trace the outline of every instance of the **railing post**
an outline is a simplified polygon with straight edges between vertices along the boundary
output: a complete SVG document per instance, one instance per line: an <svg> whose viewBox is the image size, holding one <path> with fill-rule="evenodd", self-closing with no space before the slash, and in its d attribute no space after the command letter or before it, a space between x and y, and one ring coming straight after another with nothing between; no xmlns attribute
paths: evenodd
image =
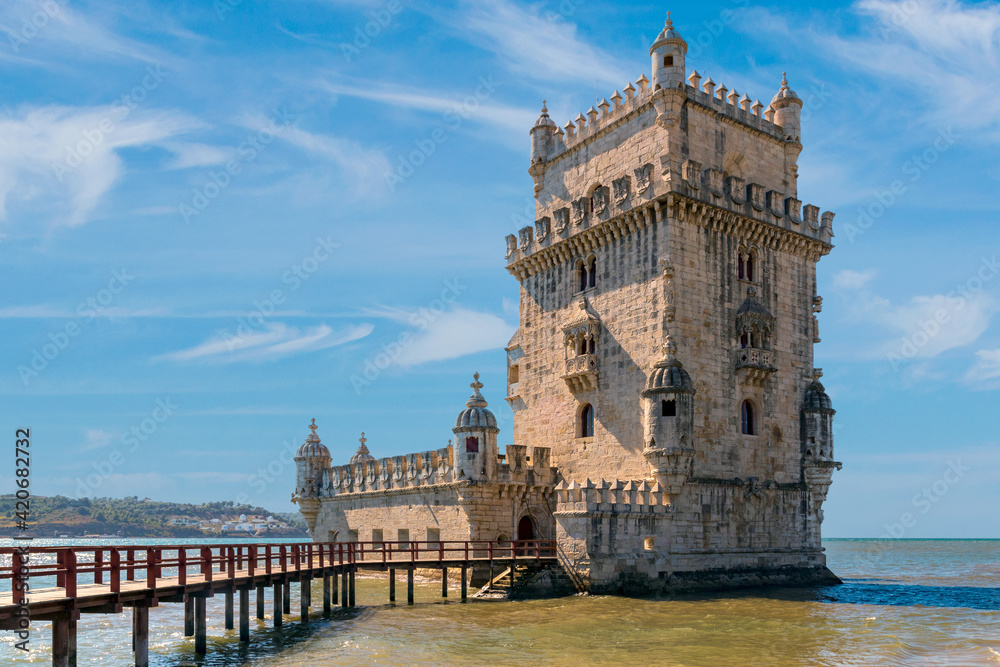
<svg viewBox="0 0 1000 667"><path fill-rule="evenodd" d="M187 569L187 565L186 548L182 547L178 547L178 583L181 587L186 585Z"/></svg>
<svg viewBox="0 0 1000 667"><path fill-rule="evenodd" d="M156 581L155 560L155 549L151 548L146 548L146 584L147 588L155 588Z"/></svg>
<svg viewBox="0 0 1000 667"><path fill-rule="evenodd" d="M235 579L236 566L235 555L235 547L231 546L227 547L227 551L228 579Z"/></svg>
<svg viewBox="0 0 1000 667"><path fill-rule="evenodd" d="M65 593L67 598L72 598L77 596L77 567L75 550L67 550L65 561L66 572L65 585Z"/></svg>
<svg viewBox="0 0 1000 667"><path fill-rule="evenodd" d="M465 540L464 547L465 551L464 555L464 559L466 562L469 561L469 542Z"/></svg>
<svg viewBox="0 0 1000 667"><path fill-rule="evenodd" d="M297 545L292 545L292 555L294 562L295 566L294 568L296 572L301 571L301 551L300 546L296 544Z"/></svg>
<svg viewBox="0 0 1000 667"><path fill-rule="evenodd" d="M133 548L129 548L126 553L127 563L126 571L127 573L127 581L134 581L135 577L135 551Z"/></svg>
<svg viewBox="0 0 1000 667"><path fill-rule="evenodd" d="M111 591L114 595L120 593L121 577L120 554L119 549L115 548L112 548L110 554L110 582Z"/></svg>
<svg viewBox="0 0 1000 667"><path fill-rule="evenodd" d="M94 584L103 584L103 549L96 549L94 556Z"/></svg>
<svg viewBox="0 0 1000 667"><path fill-rule="evenodd" d="M210 582L213 580L212 555L212 551L211 547L201 547L201 571L205 582Z"/></svg>
<svg viewBox="0 0 1000 667"><path fill-rule="evenodd" d="M12 562L12 580L13 602L15 605L22 604L25 594L25 588L29 585L27 579L27 569L23 553L15 547Z"/></svg>
<svg viewBox="0 0 1000 667"><path fill-rule="evenodd" d="M257 557L256 546L251 544L248 548L248 560L247 558L248 567L247 567L249 576L252 577L254 576L255 566Z"/></svg>
<svg viewBox="0 0 1000 667"><path fill-rule="evenodd" d="M59 588L65 588L66 584L66 576L65 572L66 564L66 553L70 550L68 549L57 551L57 557L56 562L57 566L56 585Z"/></svg>

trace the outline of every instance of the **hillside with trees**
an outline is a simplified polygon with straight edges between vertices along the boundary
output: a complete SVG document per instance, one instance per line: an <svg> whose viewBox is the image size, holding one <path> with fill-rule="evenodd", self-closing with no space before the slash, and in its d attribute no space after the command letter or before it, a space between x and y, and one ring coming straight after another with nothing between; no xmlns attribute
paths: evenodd
<svg viewBox="0 0 1000 667"><path fill-rule="evenodd" d="M36 497L30 498L30 510L28 518L29 534L39 538L58 536L81 537L88 534L117 535L124 537L219 537L228 535L203 531L196 525L172 525L172 520L189 519L192 524L242 515L272 516L288 525L287 529L267 529L258 532L257 537L307 537L305 522L297 513L274 513L260 507L234 504L230 501L207 503L197 505L155 501L134 496L120 499L108 498L86 498L74 499L62 496ZM0 495L0 536L9 537L19 532L17 526L18 518L15 507L16 499L14 495Z"/></svg>

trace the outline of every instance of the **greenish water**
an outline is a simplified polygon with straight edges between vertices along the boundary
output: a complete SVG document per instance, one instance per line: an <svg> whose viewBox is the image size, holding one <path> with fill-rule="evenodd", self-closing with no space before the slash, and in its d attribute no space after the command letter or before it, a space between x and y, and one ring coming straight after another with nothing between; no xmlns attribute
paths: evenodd
<svg viewBox="0 0 1000 667"><path fill-rule="evenodd" d="M241 645L235 632L223 630L222 597L209 600L209 655L201 662L195 660L192 639L182 638L182 606L165 604L150 613L152 665L280 666L355 665L510 665L528 662L551 665L635 664L715 667L721 665L1000 665L1000 541L917 541L833 540L825 542L830 568L844 579L846 585L813 589L778 588L674 599L634 599L581 596L556 600L513 602L472 601L460 605L455 590L449 603L441 603L439 583L417 585L416 606L388 606L386 580L358 580L357 609L301 625L293 615L278 632L252 618L250 646ZM130 656L129 616L84 615L79 624L80 665L129 665ZM0 646L0 665L49 663L48 623L35 626L30 657L14 650L9 632ZM292 610L298 612L297 585L293 586ZM321 585L313 589L314 608L321 599Z"/></svg>

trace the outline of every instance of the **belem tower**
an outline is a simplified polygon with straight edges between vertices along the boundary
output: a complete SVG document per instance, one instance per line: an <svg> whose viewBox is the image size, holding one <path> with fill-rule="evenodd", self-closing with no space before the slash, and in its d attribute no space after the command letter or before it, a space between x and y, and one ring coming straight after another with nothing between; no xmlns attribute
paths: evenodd
<svg viewBox="0 0 1000 667"><path fill-rule="evenodd" d="M529 135L537 221L506 238L507 269L520 283L519 328L507 347L508 382L505 399L514 414L513 443L499 451L497 422L477 377L452 429L453 446L376 460L364 444L347 464L334 466L314 429L298 452L295 500L317 541L556 540L561 566L580 592L634 594L768 584L837 583L826 565L821 540L822 507L835 469L832 432L833 409L812 361L822 300L816 293L816 263L832 249L833 215L796 199L802 101L784 80L768 106L686 68L687 44L669 20L650 48L652 71L559 128L543 108Z"/></svg>

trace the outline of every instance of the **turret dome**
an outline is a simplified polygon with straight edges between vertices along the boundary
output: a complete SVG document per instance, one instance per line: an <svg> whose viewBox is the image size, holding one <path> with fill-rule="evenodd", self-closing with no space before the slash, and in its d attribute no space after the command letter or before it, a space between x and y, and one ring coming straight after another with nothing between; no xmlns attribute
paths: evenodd
<svg viewBox="0 0 1000 667"><path fill-rule="evenodd" d="M695 393L694 385L689 375L683 368L681 363L676 357L676 345L669 338L664 346L664 357L659 361L655 363L642 393L645 396L656 393Z"/></svg>
<svg viewBox="0 0 1000 667"><path fill-rule="evenodd" d="M657 37L650 49L651 53L661 46L668 44L677 44L682 45L686 51L687 46L686 42L674 28L671 17L670 12L668 12L664 28Z"/></svg>
<svg viewBox="0 0 1000 667"><path fill-rule="evenodd" d="M315 418L310 425L311 432L304 442L296 452L296 458L330 458L330 453L327 447L321 443L320 439L316 432L317 427L315 423Z"/></svg>
<svg viewBox="0 0 1000 667"><path fill-rule="evenodd" d="M533 128L550 127L554 131L557 127L553 120L548 116L546 103L543 99L543 102L540 116L534 125Z"/></svg>
<svg viewBox="0 0 1000 667"><path fill-rule="evenodd" d="M471 385L473 392L466 404L466 408L457 416L455 428L476 428L497 429L496 419L492 412L487 409L487 402L479 390L484 386L479 380L479 375L477 371L474 375L474 381Z"/></svg>
<svg viewBox="0 0 1000 667"><path fill-rule="evenodd" d="M815 369L813 382L809 386L806 391L803 408L805 412L836 413L832 406L832 402L824 387L819 380L823 372L819 369Z"/></svg>
<svg viewBox="0 0 1000 667"><path fill-rule="evenodd" d="M781 87L778 92L771 101L771 107L775 109L786 105L790 102L798 102L801 107L802 101L797 95L789 86L786 73L783 73Z"/></svg>

